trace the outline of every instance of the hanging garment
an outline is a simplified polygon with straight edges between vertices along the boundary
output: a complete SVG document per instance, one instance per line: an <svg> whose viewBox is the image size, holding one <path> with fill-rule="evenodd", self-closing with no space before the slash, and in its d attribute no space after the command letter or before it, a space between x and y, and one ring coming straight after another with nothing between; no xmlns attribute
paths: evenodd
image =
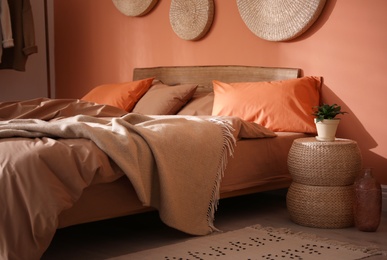
<svg viewBox="0 0 387 260"><path fill-rule="evenodd" d="M37 53L38 49L35 43L35 35L33 17L31 5L29 0L8 0L9 8L11 16L12 32L13 37L14 41L14 48L9 48L3 49L2 63L0 63L0 69L12 69L20 71L25 71L25 67L27 60L28 56L34 53Z"/></svg>
<svg viewBox="0 0 387 260"><path fill-rule="evenodd" d="M0 62L1 64L2 56L2 52L3 48L9 48L14 46L12 35L11 21L9 8L8 4L8 0L0 0Z"/></svg>

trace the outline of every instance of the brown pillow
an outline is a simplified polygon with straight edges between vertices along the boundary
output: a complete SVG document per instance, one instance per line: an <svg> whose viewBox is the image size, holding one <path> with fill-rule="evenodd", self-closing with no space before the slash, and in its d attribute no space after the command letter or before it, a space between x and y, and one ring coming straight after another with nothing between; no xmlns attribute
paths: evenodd
<svg viewBox="0 0 387 260"><path fill-rule="evenodd" d="M197 85L191 84L187 84L171 86L160 83L152 86L148 91L138 102L135 106L132 112L149 115L173 115L177 113L192 97L195 91L196 91Z"/></svg>
<svg viewBox="0 0 387 260"><path fill-rule="evenodd" d="M178 115L189 115L196 116L207 115L211 115L212 113L213 104L214 100L214 93L212 92L201 92L200 93L199 88L195 93L192 98L178 113Z"/></svg>

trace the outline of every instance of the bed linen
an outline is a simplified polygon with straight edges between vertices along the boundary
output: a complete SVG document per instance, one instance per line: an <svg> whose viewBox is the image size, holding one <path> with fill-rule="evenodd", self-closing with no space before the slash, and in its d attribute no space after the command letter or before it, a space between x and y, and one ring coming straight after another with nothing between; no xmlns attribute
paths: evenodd
<svg viewBox="0 0 387 260"><path fill-rule="evenodd" d="M64 100L38 99L25 102L9 102L0 104L0 149L1 153L0 192L0 257L6 259L38 259L48 246L58 226L58 215L63 211L72 207L82 194L83 190L92 184L110 182L124 175L128 177L142 205L158 208L161 219L169 226L194 235L204 235L216 230L213 224L213 218L219 196L219 184L229 157L233 152L235 139L274 137L274 133L259 125L231 117L157 116L153 117L131 113L125 113L121 110L77 100Z"/></svg>
<svg viewBox="0 0 387 260"><path fill-rule="evenodd" d="M288 152L294 139L310 136L301 133L283 132L277 132L276 138L243 139L237 140L232 157L229 158L220 186L220 199L259 192L271 191L288 188L292 180L287 168L287 160ZM62 228L78 224L141 213L156 210L151 207L144 207L137 197L134 188L126 177L121 177L108 182L96 183L87 187L82 194L81 198L70 208L62 212L59 216L59 222L58 227ZM222 207L222 200L219 200L219 207Z"/></svg>

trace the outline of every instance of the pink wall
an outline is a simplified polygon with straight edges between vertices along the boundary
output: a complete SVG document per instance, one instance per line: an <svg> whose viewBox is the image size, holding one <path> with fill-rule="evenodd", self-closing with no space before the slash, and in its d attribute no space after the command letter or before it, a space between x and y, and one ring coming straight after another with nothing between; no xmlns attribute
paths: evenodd
<svg viewBox="0 0 387 260"><path fill-rule="evenodd" d="M385 82L387 67L387 15L387 1L383 0L366 1L362 0L341 1L328 0L320 19L302 36L290 42L269 42L256 37L245 25L240 17L234 0L215 0L215 18L209 33L201 40L193 42L180 39L171 28L168 14L171 0L160 0L152 12L143 17L126 17L115 8L111 0L68 0L55 2L55 24L56 92L58 98L80 98L89 90L98 84L131 80L133 67L176 65L245 65L295 67L303 69L304 75L324 76L325 82L323 93L323 101L340 103L349 114L344 116L337 136L357 140L362 151L365 166L373 166L375 175L383 184L387 184L387 125L385 121L387 108L387 87Z"/></svg>

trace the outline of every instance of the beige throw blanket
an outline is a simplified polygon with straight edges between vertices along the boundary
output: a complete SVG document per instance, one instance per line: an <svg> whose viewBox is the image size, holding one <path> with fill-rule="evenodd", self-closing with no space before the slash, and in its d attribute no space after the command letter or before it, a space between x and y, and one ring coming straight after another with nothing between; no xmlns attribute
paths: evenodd
<svg viewBox="0 0 387 260"><path fill-rule="evenodd" d="M0 122L0 150L1 154L0 191L0 251L0 259L38 259L47 248L55 232L57 225L57 216L64 210L72 206L81 194L83 189L90 184L98 171L106 171L100 167L89 169L87 161L105 160L102 155L89 154L83 158L72 156L72 150L61 146L76 146L75 141L66 144L66 140L78 139L82 149L91 149L92 144L84 140L90 140L112 159L129 178L143 204L157 208L161 218L167 225L190 234L203 235L210 233L215 229L213 225L214 215L218 199L220 181L229 156L232 152L234 143L231 124L217 118L179 117L152 117L135 114L126 114L120 117L104 118L82 115L45 121L38 119L13 119ZM241 132L255 132L259 137L274 136L261 127L240 123L236 125L246 130Z"/></svg>

